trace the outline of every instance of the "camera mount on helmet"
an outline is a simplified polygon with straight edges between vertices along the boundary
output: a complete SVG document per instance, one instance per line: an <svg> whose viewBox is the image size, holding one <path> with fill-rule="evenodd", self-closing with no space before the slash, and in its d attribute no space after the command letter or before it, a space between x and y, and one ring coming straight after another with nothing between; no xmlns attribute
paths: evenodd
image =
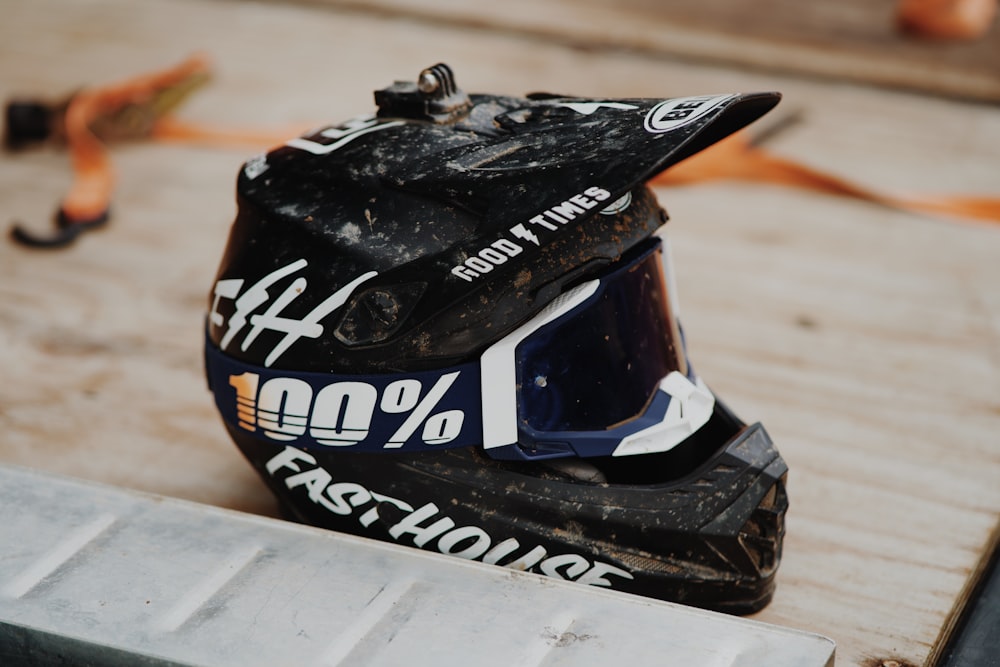
<svg viewBox="0 0 1000 667"><path fill-rule="evenodd" d="M421 119L440 124L451 122L467 113L471 106L470 98L456 86L453 72L448 65L440 63L422 71L415 83L407 81L399 81L387 88L375 92L375 98L379 117Z"/></svg>

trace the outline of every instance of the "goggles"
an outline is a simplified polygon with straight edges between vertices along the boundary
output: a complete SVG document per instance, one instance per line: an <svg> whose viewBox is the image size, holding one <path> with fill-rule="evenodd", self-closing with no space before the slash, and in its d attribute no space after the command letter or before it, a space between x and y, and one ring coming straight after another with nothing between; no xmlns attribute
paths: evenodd
<svg viewBox="0 0 1000 667"><path fill-rule="evenodd" d="M522 326L487 348L477 361L432 371L369 375L351 375L289 371L248 364L228 356L206 339L206 363L210 385L223 418L232 426L262 438L316 451L340 448L364 452L413 452L456 447L481 446L494 459L531 460L566 457L619 456L666 451L677 445L708 421L714 409L714 396L688 366L681 335L670 300L673 292L663 270L666 263L660 239L654 237L598 276L565 292Z"/></svg>

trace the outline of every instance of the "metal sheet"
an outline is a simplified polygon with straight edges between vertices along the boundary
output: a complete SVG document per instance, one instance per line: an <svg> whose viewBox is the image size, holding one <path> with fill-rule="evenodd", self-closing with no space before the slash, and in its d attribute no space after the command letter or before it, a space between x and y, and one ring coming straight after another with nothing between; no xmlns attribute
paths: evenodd
<svg viewBox="0 0 1000 667"><path fill-rule="evenodd" d="M605 666L609 664L824 667L833 666L834 642L821 636L468 561L172 499L157 497L0 465L0 664L50 664L55 661L117 665L478 665Z"/></svg>

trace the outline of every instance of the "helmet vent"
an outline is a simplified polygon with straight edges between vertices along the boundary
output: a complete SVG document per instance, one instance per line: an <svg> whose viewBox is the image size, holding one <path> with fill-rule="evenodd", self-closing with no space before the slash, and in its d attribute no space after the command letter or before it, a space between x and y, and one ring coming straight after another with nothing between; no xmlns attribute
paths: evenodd
<svg viewBox="0 0 1000 667"><path fill-rule="evenodd" d="M773 485L762 499L760 503L740 530L739 541L761 574L769 574L776 568L781 554L781 547L784 535L784 517L788 504L786 493L784 487L784 477Z"/></svg>

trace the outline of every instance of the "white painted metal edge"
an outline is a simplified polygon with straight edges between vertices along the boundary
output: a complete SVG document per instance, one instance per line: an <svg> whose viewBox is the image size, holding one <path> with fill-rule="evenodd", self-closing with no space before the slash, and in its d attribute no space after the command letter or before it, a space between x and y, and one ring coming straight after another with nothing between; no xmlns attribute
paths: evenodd
<svg viewBox="0 0 1000 667"><path fill-rule="evenodd" d="M625 665L833 667L834 642L818 635L326 531L169 498L162 498L20 468L0 466L0 664L48 664L54 660L115 665L373 665L592 666Z"/></svg>

